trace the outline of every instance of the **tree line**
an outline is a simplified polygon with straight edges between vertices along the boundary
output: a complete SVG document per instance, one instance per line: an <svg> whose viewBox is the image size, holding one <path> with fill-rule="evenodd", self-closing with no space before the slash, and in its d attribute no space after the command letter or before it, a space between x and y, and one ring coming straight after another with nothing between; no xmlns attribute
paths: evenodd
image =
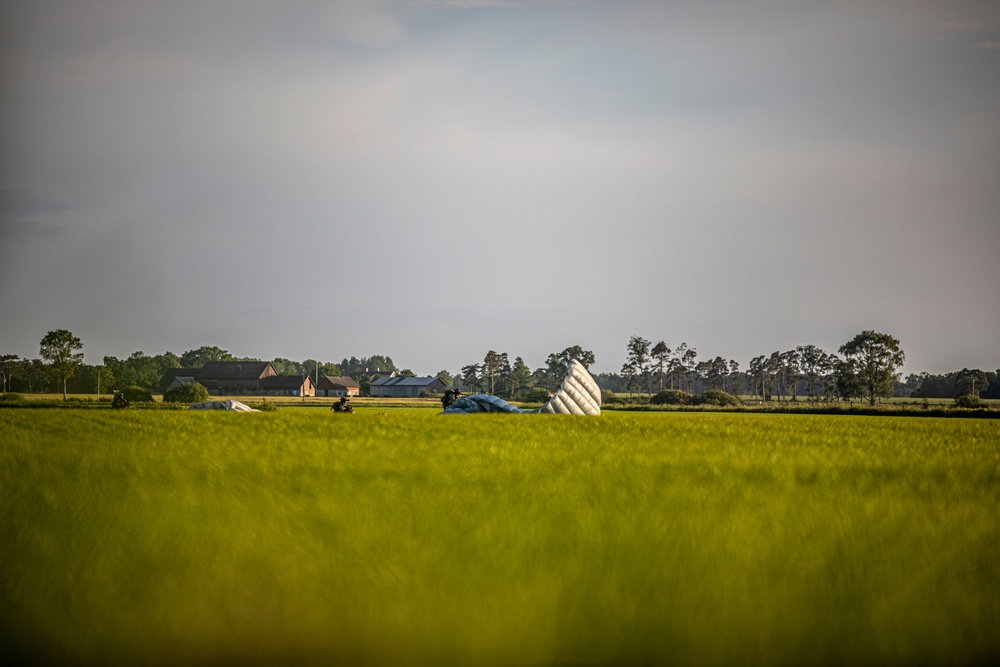
<svg viewBox="0 0 1000 667"><path fill-rule="evenodd" d="M3 391L30 393L61 392L66 397L68 393L109 393L117 389L136 387L155 391L166 371L176 368L199 368L212 361L262 361L255 357L239 357L217 346L203 346L179 355L169 352L152 356L138 350L124 359L105 355L102 366L83 364L83 342L68 330L61 329L47 333L40 343L40 358L27 359L11 354L0 355L0 371ZM280 357L270 361L277 374L304 377L347 376L359 379L365 390L370 374L414 375L409 369L397 369L391 358L384 355L346 358L339 363L323 362L312 359L296 361Z"/></svg>
<svg viewBox="0 0 1000 667"><path fill-rule="evenodd" d="M737 361L719 356L699 360L697 349L683 342L671 349L663 340L656 343L635 334L626 344L626 358L619 373L594 373L595 379L603 390L647 396L667 390L692 394L712 390L761 399L820 401L862 399L874 404L877 399L894 395L918 398L955 398L968 395L1000 399L1000 372L964 369L943 375L913 374L901 381L898 371L906 358L898 339L888 334L869 330L859 333L833 353L809 344L752 358L744 370ZM200 367L211 361L262 361L251 357L237 357L217 346L203 346L177 355L171 352L150 356L138 351L123 359L105 355L102 366L83 365L82 341L67 330L49 331L40 343L40 359L23 359L15 355L0 355L3 391L31 392L100 393L133 386L154 390L167 370L182 367ZM528 389L556 390L566 375L570 361L577 358L588 369L596 360L593 352L574 345L548 355L544 366L531 370L522 357L490 349L481 360L465 365L455 374L443 369L436 374L448 386L509 397ZM373 355L369 357L346 357L339 363L276 358L270 362L278 374L321 378L328 375L354 377L366 392L369 380L376 375L414 376L410 369L399 369L388 355Z"/></svg>

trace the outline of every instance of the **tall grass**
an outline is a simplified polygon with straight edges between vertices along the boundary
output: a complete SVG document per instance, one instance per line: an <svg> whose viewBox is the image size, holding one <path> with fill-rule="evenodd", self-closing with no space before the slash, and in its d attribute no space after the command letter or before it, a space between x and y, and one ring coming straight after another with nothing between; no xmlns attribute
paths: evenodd
<svg viewBox="0 0 1000 667"><path fill-rule="evenodd" d="M0 572L0 625L5 653L34 661L153 663L235 661L412 664L670 662L684 664L960 664L1000 657L1000 422L803 415L695 414L607 414L597 418L529 416L437 416L417 412L342 416L305 410L264 414L13 410L0 412Z"/></svg>

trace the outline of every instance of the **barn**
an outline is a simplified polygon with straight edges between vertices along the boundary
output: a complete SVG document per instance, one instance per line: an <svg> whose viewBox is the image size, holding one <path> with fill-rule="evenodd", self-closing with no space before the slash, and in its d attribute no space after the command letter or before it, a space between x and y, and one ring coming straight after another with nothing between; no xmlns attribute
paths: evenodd
<svg viewBox="0 0 1000 667"><path fill-rule="evenodd" d="M303 377L295 376L274 375L262 379L260 383L261 385L261 393L273 396L292 396L311 397L316 395L315 386L312 380L307 376Z"/></svg>
<svg viewBox="0 0 1000 667"><path fill-rule="evenodd" d="M316 396L357 396L360 392L360 386L355 380L349 377L333 376L326 376L316 385Z"/></svg>
<svg viewBox="0 0 1000 667"><path fill-rule="evenodd" d="M167 370L160 382L160 391L165 391L180 383L188 383L192 380L203 385L214 395L246 395L260 393L263 380L269 377L276 376L276 372L270 362L248 361L212 361L199 368L176 368Z"/></svg>
<svg viewBox="0 0 1000 667"><path fill-rule="evenodd" d="M429 376L425 377L384 377L376 379L371 383L369 392L372 397L419 397L423 392L442 394L445 390L445 384L440 378Z"/></svg>

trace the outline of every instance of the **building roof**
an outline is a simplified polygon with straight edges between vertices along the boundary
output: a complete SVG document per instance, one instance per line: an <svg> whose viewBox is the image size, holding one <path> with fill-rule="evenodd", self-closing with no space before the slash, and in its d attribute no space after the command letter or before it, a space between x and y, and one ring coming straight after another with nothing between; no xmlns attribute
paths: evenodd
<svg viewBox="0 0 1000 667"><path fill-rule="evenodd" d="M326 387L326 386L350 388L360 388L358 383L353 378L340 376L326 376L320 380L318 386Z"/></svg>
<svg viewBox="0 0 1000 667"><path fill-rule="evenodd" d="M260 383L262 389L300 389L307 383L312 384L311 380L308 376L304 377L298 376L275 375L262 378Z"/></svg>
<svg viewBox="0 0 1000 667"><path fill-rule="evenodd" d="M196 377L202 377L216 379L260 379L267 371L270 366L271 373L275 372L270 362L264 361L210 361L197 371Z"/></svg>
<svg viewBox="0 0 1000 667"><path fill-rule="evenodd" d="M440 379L434 376L427 376L425 377L385 377L379 378L371 383L371 387L404 386L411 386L416 387L427 386Z"/></svg>

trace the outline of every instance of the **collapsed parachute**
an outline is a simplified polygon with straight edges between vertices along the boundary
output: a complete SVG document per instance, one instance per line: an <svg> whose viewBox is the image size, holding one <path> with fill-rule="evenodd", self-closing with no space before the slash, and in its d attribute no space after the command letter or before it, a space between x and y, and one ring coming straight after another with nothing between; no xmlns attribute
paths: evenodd
<svg viewBox="0 0 1000 667"><path fill-rule="evenodd" d="M194 404L189 407L189 409L198 410L225 410L241 412L259 412L259 410L250 407L242 402L234 400L227 400L225 401L211 401Z"/></svg>
<svg viewBox="0 0 1000 667"><path fill-rule="evenodd" d="M575 359L570 364L568 373L557 392L542 407L532 410L525 410L518 408L495 396L481 394L471 395L457 400L440 414L462 414L498 412L505 413L538 413L584 415L599 415L601 411L601 392L596 382L581 362Z"/></svg>

